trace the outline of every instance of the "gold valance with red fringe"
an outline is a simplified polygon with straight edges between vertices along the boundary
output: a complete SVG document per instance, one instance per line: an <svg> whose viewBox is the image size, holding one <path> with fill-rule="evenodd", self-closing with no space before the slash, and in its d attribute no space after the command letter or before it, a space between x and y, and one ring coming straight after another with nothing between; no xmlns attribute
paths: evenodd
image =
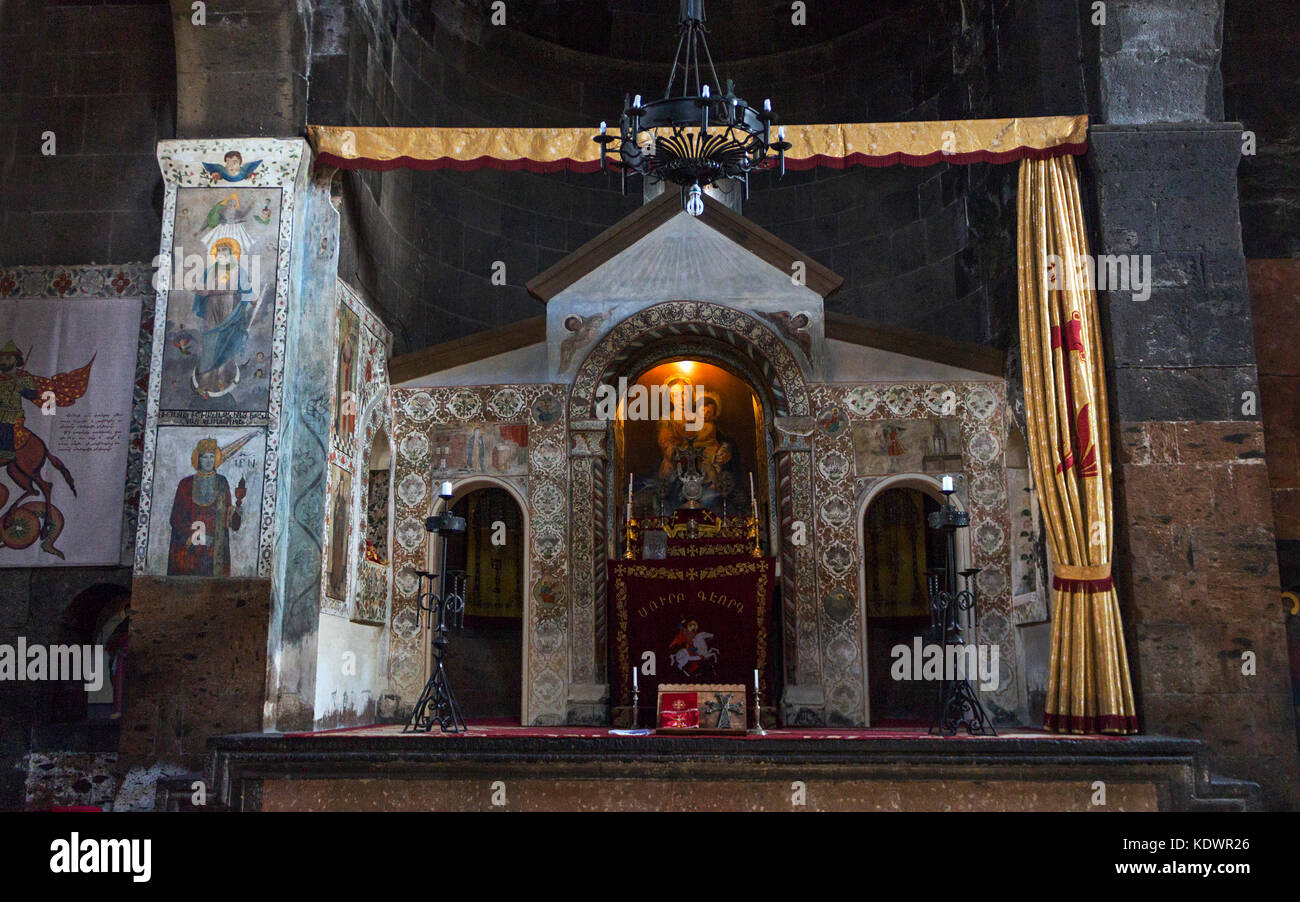
<svg viewBox="0 0 1300 902"><path fill-rule="evenodd" d="M787 169L800 170L816 167L843 168L850 166L884 167L894 165L925 166L940 162L967 164L978 162L1005 163L1026 159L1039 160L1086 152L1088 116L1069 116L918 122L785 125L785 138L793 146L786 156ZM311 125L307 130L319 165L350 169L481 169L594 172L600 168L600 149L593 128L399 128Z"/></svg>

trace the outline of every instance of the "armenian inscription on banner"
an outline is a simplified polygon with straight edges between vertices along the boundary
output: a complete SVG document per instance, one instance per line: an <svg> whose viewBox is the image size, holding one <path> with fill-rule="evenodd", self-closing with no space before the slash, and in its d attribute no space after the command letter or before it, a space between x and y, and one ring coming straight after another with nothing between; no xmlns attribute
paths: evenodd
<svg viewBox="0 0 1300 902"><path fill-rule="evenodd" d="M140 300L135 298L90 298L50 300L5 300L0 317L0 567L120 564L123 497L140 326Z"/></svg>
<svg viewBox="0 0 1300 902"><path fill-rule="evenodd" d="M654 653L655 674L637 673L642 706L653 707L660 684L753 684L753 671L758 669L765 698L768 692L769 626L775 576L773 559L719 560L704 562L620 560L609 564L611 614L615 636L613 665L618 706L631 705L632 666L642 668L646 652Z"/></svg>

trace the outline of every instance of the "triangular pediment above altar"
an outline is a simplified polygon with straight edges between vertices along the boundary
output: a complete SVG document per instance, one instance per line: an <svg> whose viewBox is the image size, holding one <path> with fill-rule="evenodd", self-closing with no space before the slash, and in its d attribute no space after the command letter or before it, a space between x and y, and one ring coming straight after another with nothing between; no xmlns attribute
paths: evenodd
<svg viewBox="0 0 1300 902"><path fill-rule="evenodd" d="M794 299L824 299L840 287L844 278L706 194L704 211L698 218L683 211L676 190L661 194L525 284L529 292L546 303L559 296L572 301L607 299L650 302L681 298L726 301L742 306L746 298L779 296Z"/></svg>
<svg viewBox="0 0 1300 902"><path fill-rule="evenodd" d="M1001 376L1003 355L996 349L860 320L850 316L824 313L824 298L841 286L843 278L706 194L704 213L696 218L682 210L677 191L666 191L527 283L528 290L547 304L546 314L395 358L391 365L393 385L437 385L569 383L592 348L620 322L646 307L685 300L741 309L772 330L788 348L809 381L875 381L978 380Z"/></svg>

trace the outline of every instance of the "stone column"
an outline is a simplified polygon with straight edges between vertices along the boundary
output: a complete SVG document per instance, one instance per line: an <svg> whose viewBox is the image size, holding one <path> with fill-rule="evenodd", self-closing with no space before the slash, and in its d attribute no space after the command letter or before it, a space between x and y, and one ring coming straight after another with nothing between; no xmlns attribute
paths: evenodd
<svg viewBox="0 0 1300 902"><path fill-rule="evenodd" d="M165 195L132 606L131 696L125 716L121 751L127 760L178 761L196 767L208 735L259 729L310 729L313 725L320 574L320 525L323 509L331 377L338 215L330 203L328 182L312 181L309 149L302 139L243 139L166 140L157 146ZM232 497L225 528L197 531L195 542L213 548L213 562L195 570L173 556L185 540L173 519L186 477L195 474L198 443L210 439L222 450L216 469ZM215 367L207 320L237 317L240 303L248 304L241 348L232 335L228 362ZM239 263L239 290L205 294L205 280L223 250Z"/></svg>
<svg viewBox="0 0 1300 902"><path fill-rule="evenodd" d="M609 690L604 667L596 662L606 654L604 638L597 638L597 610L601 611L599 619L604 624L606 550L604 532L597 524L605 518L605 483L604 476L608 423L602 419L571 421L569 425L571 505L570 550L571 585L570 600L570 646L571 664L566 718L567 723L602 724L607 723Z"/></svg>
<svg viewBox="0 0 1300 902"><path fill-rule="evenodd" d="M1259 782L1271 806L1296 805L1297 749L1257 386L1250 306L1241 241L1236 172L1241 154L1241 126L1222 119L1222 91L1218 73L1222 0L1155 0L1107 5L1111 14L1101 30L1097 70L1104 123L1092 126L1087 164L1095 182L1098 270L1111 282L1100 295L1115 443L1117 570L1142 731L1205 739L1216 765L1230 776ZM1104 255L1122 255L1129 267L1129 284L1112 284L1121 266Z"/></svg>
<svg viewBox="0 0 1300 902"><path fill-rule="evenodd" d="M812 490L812 451L811 436L814 424L812 417L775 417L773 427L774 460L780 518L780 575L784 664L782 699L768 700L781 706L782 722L788 725L819 725L826 723L825 698L820 661L819 604L816 594L816 567L814 551L814 520ZM805 524L806 545L795 545L791 539L795 521Z"/></svg>

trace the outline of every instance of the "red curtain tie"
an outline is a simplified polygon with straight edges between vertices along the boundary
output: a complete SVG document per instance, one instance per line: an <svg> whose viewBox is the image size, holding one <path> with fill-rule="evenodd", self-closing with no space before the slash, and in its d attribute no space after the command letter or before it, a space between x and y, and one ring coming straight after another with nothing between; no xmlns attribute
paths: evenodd
<svg viewBox="0 0 1300 902"><path fill-rule="evenodd" d="M1111 564L1107 564L1082 566L1058 565L1053 567L1053 589L1061 591L1083 591L1100 592L1112 589L1115 585L1111 571Z"/></svg>

